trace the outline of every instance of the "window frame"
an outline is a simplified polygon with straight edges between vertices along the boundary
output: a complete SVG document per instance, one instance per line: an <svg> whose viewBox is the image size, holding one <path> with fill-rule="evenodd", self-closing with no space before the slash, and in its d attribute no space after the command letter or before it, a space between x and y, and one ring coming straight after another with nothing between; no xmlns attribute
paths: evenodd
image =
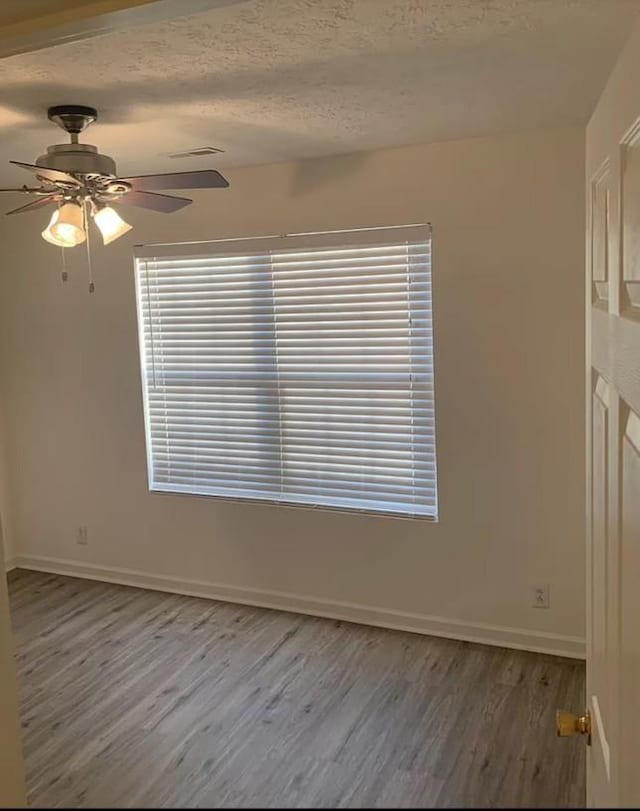
<svg viewBox="0 0 640 811"><path fill-rule="evenodd" d="M316 503L250 495L235 495L211 492L200 492L178 484L161 488L154 480L153 447L149 406L149 395L146 372L145 327L141 304L144 295L141 282L140 262L164 259L222 258L228 256L259 254L267 250L273 252L285 251L301 246L300 239L308 238L311 242L302 244L302 248L313 250L321 248L344 247L349 245L373 247L387 244L394 239L410 240L410 233L419 234L422 240L428 241L431 253L429 276L432 285L433 255L432 227L430 223L418 223L408 225L388 226L315 232L305 232L248 237L237 237L191 242L139 244L134 247L134 269L138 331L140 375L144 416L145 446L147 461L147 486L150 494L187 496L193 498L219 499L224 501L278 506L409 520L439 522L438 466L437 457L437 424L435 416L435 353L433 337L434 320L433 291L430 308L432 332L431 367L433 376L432 383L433 420L434 490L432 513L418 513L401 510L396 511L347 505Z"/></svg>

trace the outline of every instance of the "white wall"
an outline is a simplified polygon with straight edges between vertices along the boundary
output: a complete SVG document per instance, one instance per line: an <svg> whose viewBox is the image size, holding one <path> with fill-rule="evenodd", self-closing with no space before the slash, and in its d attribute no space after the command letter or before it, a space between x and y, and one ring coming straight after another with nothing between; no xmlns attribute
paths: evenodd
<svg viewBox="0 0 640 811"><path fill-rule="evenodd" d="M229 191L200 193L193 207L170 217L132 211L133 236L96 252L96 294L87 295L82 251L76 248L70 283L59 282L59 253L38 237L47 215L19 216L2 223L0 378L5 386L13 543L23 563L64 571L92 572L91 566L107 567L106 576L132 579L118 569L219 585L213 589L191 584L194 591L513 644L578 653L584 632L583 503L584 480L583 353L584 132L574 129L444 143L231 171ZM433 223L437 426L441 520L438 524L147 493L131 246L135 242L172 241L426 221ZM531 608L533 584L551 584L551 609ZM76 526L88 525L89 546L75 544ZM363 611L352 604L377 608L379 613ZM176 586L159 579L150 584Z"/></svg>

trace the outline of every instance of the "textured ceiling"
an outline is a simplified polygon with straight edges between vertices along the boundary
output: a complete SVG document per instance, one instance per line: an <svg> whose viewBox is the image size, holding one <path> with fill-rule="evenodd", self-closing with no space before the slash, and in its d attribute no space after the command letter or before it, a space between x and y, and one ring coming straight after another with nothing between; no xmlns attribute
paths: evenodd
<svg viewBox="0 0 640 811"><path fill-rule="evenodd" d="M49 104L82 103L99 107L101 118L85 138L116 158L121 173L168 170L215 165L222 167L285 160L404 144L582 123L587 119L640 5L639 0L246 0L229 7L0 60L0 182L24 180L19 170L5 166L9 158L31 162L49 144L65 139L45 118ZM168 159L168 153L209 145L226 150L214 159Z"/></svg>

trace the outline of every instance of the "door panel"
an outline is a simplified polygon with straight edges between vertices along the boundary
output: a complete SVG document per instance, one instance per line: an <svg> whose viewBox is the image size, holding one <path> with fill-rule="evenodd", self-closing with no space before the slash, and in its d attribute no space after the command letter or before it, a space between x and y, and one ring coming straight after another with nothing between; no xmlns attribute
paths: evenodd
<svg viewBox="0 0 640 811"><path fill-rule="evenodd" d="M591 231L591 262L592 304L600 303L606 308L609 297L609 224L610 200L610 170L609 161L607 160L593 178L591 189L592 222Z"/></svg>
<svg viewBox="0 0 640 811"><path fill-rule="evenodd" d="M592 721L592 738L588 753L588 793L590 805L599 806L610 804L609 797L616 793L614 767L616 753L611 751L611 742L614 738L616 710L615 670L617 631L617 614L613 600L616 594L617 566L616 532L611 530L616 520L615 503L612 509L612 492L615 488L615 480L616 450L615 433L617 428L615 392L600 374L595 376L591 413L591 526L588 562L589 581L588 632L588 665L587 702Z"/></svg>
<svg viewBox="0 0 640 811"><path fill-rule="evenodd" d="M622 440L621 465L621 547L624 564L624 580L635 585L635 589L623 591L621 613L623 620L621 624L621 692L624 697L624 714L631 719L640 719L640 618L638 614L637 589L640 589L640 418L633 410L626 409L626 425ZM621 748L624 753L640 753L640 731L636 723L622 724ZM640 780L637 769L624 771L624 778L621 787L623 797L640 797Z"/></svg>
<svg viewBox="0 0 640 811"><path fill-rule="evenodd" d="M609 421L608 417L609 405L609 388L602 377L598 377L593 399L592 426L592 541L591 576L592 588L591 625L591 657L596 673L604 672L609 656L608 629L607 582L608 562L607 547L609 456ZM606 680L601 684L594 684L598 703L602 730L604 721L609 715L610 702Z"/></svg>
<svg viewBox="0 0 640 811"><path fill-rule="evenodd" d="M633 310L640 314L640 198L638 194L640 187L640 131L634 129L623 139L620 158L621 166L622 228L623 282L621 293L623 310Z"/></svg>

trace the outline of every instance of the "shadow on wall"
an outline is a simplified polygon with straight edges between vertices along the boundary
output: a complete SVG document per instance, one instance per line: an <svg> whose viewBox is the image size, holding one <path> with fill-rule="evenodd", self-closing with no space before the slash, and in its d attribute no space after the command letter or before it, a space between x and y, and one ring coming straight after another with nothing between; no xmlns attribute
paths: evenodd
<svg viewBox="0 0 640 811"><path fill-rule="evenodd" d="M359 152L325 158L303 160L295 163L291 180L290 192L291 196L300 196L313 190L334 184L338 178L343 178L359 171L362 166L370 160L370 153Z"/></svg>

